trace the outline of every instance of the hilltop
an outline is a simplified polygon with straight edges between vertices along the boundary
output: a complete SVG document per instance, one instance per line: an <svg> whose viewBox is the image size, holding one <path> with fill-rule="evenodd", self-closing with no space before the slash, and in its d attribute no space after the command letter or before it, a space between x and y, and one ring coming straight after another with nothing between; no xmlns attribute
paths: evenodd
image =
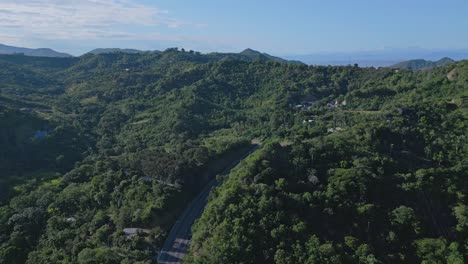
<svg viewBox="0 0 468 264"><path fill-rule="evenodd" d="M136 49L130 49L112 48L98 48L90 51L87 53L94 54L113 53L118 53L116 52L123 53L136 54L141 53L150 52Z"/></svg>
<svg viewBox="0 0 468 264"><path fill-rule="evenodd" d="M455 62L452 58L445 57L437 61L435 61L420 59L410 60L401 62L391 66L389 67L394 68L413 70L423 70L432 68L446 65L451 64Z"/></svg>
<svg viewBox="0 0 468 264"><path fill-rule="evenodd" d="M300 61L288 60L274 56L247 48L241 52L237 53L231 53L215 52L204 54L205 60L216 61L216 60L229 59L248 61L252 61L256 60L263 61L270 61L282 63L295 64L304 64ZM131 54L154 53L161 53L161 51L146 51L134 49L107 48L106 48L101 48L95 49L86 54L95 54L124 53ZM180 49L188 54L199 56L203 55L199 52L191 51L185 51L184 49ZM176 50L180 50L177 48L170 48L166 51Z"/></svg>
<svg viewBox="0 0 468 264"><path fill-rule="evenodd" d="M219 53L215 52L206 54L210 57L216 58L219 59L227 58L239 60L250 61L256 61L254 60L263 61L270 61L282 63L293 64L303 64L302 62L294 60L288 60L278 57L273 56L266 53L262 53L258 51L248 48L239 53Z"/></svg>

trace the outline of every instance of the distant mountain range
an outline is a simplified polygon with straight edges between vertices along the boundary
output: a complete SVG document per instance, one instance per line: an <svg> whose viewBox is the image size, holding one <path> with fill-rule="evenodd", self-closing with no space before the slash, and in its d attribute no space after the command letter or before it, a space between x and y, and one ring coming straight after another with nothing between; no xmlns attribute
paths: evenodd
<svg viewBox="0 0 468 264"><path fill-rule="evenodd" d="M418 59L405 61L399 63L391 66L389 67L396 68L414 70L421 70L433 68L435 67L447 65L456 62L452 59L447 57L442 58L442 59L435 61L426 60L422 59Z"/></svg>
<svg viewBox="0 0 468 264"><path fill-rule="evenodd" d="M112 48L98 48L88 52L88 53L95 54L113 53L118 52L124 53L135 54L149 52L151 51L146 51L135 49L130 49Z"/></svg>
<svg viewBox="0 0 468 264"><path fill-rule="evenodd" d="M456 60L468 59L468 49L448 50L431 50L418 48L396 49L389 48L380 50L351 52L324 52L312 54L300 55L292 55L279 57L253 50L248 48L239 53L226 53L214 52L205 54L214 59L225 59L229 58L250 61L254 60L267 61L273 61L283 63L298 64L321 65L350 65L357 64L362 67L391 67L418 70L447 64ZM48 48L41 48L37 49L9 46L0 44L0 54L23 54L28 56L49 57L73 57L72 55L65 53L58 52ZM109 48L98 48L88 52L87 54L126 53L130 54L149 53L156 53L162 51L147 51L135 49ZM413 58L421 58L417 60L413 60Z"/></svg>
<svg viewBox="0 0 468 264"><path fill-rule="evenodd" d="M217 52L207 53L206 56L214 60L229 59L235 59L247 61L252 61L256 60L265 61L272 61L282 63L299 64L303 64L302 62L298 61L282 59L282 58L274 56L247 48L243 51L239 53L221 53ZM101 48L95 49L86 54L94 54L119 53L137 54L146 53L158 53L162 51L146 51L134 49L107 48ZM190 51L194 53L196 52Z"/></svg>
<svg viewBox="0 0 468 264"><path fill-rule="evenodd" d="M209 57L215 60L222 59L226 59L230 58L248 61L258 60L263 61L273 61L283 63L299 64L303 64L302 62L293 60L288 60L278 57L273 56L266 53L262 53L251 49L246 49L239 53L218 53L216 52L205 54ZM55 51L51 49L45 48L35 49L19 47L9 46L0 44L0 54L23 54L27 56L48 57L73 57L72 55ZM162 51L146 51L135 49L107 48L98 48L85 53L88 54L92 54L96 55L100 54L117 53L137 54L146 53L158 53Z"/></svg>
<svg viewBox="0 0 468 264"><path fill-rule="evenodd" d="M33 49L29 48L17 47L0 44L0 54L23 54L28 56L47 57L72 57L72 55L65 53L58 52L48 48L43 48Z"/></svg>

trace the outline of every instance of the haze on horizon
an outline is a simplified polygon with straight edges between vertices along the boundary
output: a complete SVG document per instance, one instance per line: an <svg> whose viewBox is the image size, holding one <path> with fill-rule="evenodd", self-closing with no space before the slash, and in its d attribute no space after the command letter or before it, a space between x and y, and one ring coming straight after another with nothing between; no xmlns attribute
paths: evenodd
<svg viewBox="0 0 468 264"><path fill-rule="evenodd" d="M263 0L254 2L242 0L231 3L210 0L194 3L163 0L77 0L73 1L49 0L9 0L0 2L0 44L38 48L46 47L76 55L80 55L94 48L132 48L146 50L162 50L172 46L205 52L218 51L238 52L247 47L276 55L287 56L308 54L347 53L369 51L408 50L460 50L468 47L468 35L463 34L468 18L465 14L468 9L468 1L457 0L373 1L369 0L355 1L296 1L292 4L277 0L269 1Z"/></svg>

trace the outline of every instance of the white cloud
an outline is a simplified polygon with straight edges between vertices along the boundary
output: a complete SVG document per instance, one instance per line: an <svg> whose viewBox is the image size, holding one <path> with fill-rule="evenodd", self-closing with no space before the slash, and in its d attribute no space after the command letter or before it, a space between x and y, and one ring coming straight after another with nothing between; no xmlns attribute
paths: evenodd
<svg viewBox="0 0 468 264"><path fill-rule="evenodd" d="M71 1L59 0L16 0L8 1L0 0L0 29L10 34L26 36L30 38L52 40L65 40L69 39L82 40L105 39L126 39L142 37L161 37L153 35L148 36L144 33L134 33L129 29L123 30L119 28L131 28L135 26L155 28L164 27L173 29L188 25L196 27L199 25L189 23L170 17L168 11L136 3L130 0L75 0Z"/></svg>

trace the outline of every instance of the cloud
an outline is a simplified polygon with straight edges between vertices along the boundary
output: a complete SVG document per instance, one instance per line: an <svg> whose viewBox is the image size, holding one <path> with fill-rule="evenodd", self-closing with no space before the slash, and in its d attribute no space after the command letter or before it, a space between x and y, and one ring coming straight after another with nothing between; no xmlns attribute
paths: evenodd
<svg viewBox="0 0 468 264"><path fill-rule="evenodd" d="M194 24L170 17L168 11L154 7L136 3L130 0L75 0L71 1L65 0L15 0L10 2L0 1L0 29L6 31L10 34L24 35L30 38L50 40L65 40L69 39L82 40L105 39L127 39L141 37L145 37L145 32L133 33L129 28L136 26L154 29L163 27L173 29L188 26L198 27L198 24Z"/></svg>

